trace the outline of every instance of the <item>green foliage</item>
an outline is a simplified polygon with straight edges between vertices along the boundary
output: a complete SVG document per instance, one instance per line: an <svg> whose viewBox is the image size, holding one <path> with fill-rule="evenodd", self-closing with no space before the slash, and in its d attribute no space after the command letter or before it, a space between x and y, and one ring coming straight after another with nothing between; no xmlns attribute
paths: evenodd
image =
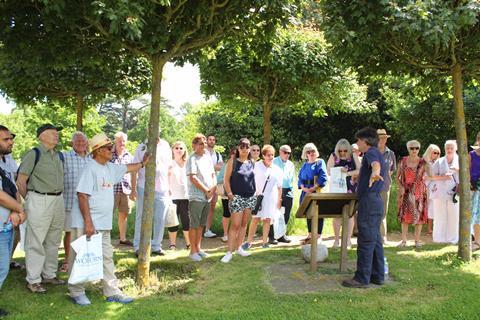
<svg viewBox="0 0 480 320"><path fill-rule="evenodd" d="M16 107L10 115L0 114L0 123L8 127L16 135L13 153L14 158L18 160L30 149L39 142L36 137L36 129L41 125L45 123L50 123L64 128L60 133L59 143L57 147L58 150L66 150L70 148L71 137L75 131L76 117L75 113L68 107L57 104L53 104L45 105L37 104L26 108ZM105 123L105 119L102 117L92 108L87 110L84 120L84 131L89 138L102 131L102 127Z"/></svg>
<svg viewBox="0 0 480 320"><path fill-rule="evenodd" d="M391 107L388 111L391 117L388 126L394 137L399 155L408 153L405 146L407 141L415 139L421 142L423 151L431 142L443 148L444 142L455 137L455 126L452 118L453 112L452 98L449 94L452 85L450 81L446 81L434 83L430 82L426 83L424 79L408 77L390 77L381 89L386 101ZM464 89L465 119L468 136L472 137L471 145L479 128L478 124L480 120L479 110L480 98L477 87L470 82Z"/></svg>
<svg viewBox="0 0 480 320"><path fill-rule="evenodd" d="M376 127L382 127L382 120L378 115L375 108L356 110L345 112L330 112L326 114L319 114L316 109L312 107L299 110L295 108L280 108L272 112L272 145L278 149L282 144L288 144L293 148L293 159L299 159L304 145L309 142L315 143L322 157L326 159L333 150L337 141L341 138L345 138L353 143L353 137L355 132L367 124ZM204 104L198 111L198 124L201 132L211 132L216 135L218 144L224 146L227 154L230 146L236 146L240 137L247 137L254 143L262 145L263 138L261 112L258 108L245 104L217 102Z"/></svg>
<svg viewBox="0 0 480 320"><path fill-rule="evenodd" d="M118 97L127 98L148 91L151 75L149 62L145 59L134 57L123 49L110 47L109 43L99 38L92 28L87 28L84 22L83 26L70 24L66 21L58 18L55 12L49 12L38 2L3 1L0 5L0 35L1 39L0 52L0 89L12 99L22 104L32 104L49 100L53 102L57 101L65 105L75 106L79 99L88 106L98 102L108 94ZM74 34L72 29L81 27L82 32Z"/></svg>
<svg viewBox="0 0 480 320"><path fill-rule="evenodd" d="M327 39L333 44L337 54L366 72L381 72L391 70L407 73L429 69L439 72L449 73L451 66L458 62L473 75L478 74L478 53L480 49L480 32L478 32L478 19L480 12L480 3L475 0L458 1L434 0L412 1L391 1L379 0L366 2L361 0L355 1L337 1L322 1L322 26L325 31Z"/></svg>

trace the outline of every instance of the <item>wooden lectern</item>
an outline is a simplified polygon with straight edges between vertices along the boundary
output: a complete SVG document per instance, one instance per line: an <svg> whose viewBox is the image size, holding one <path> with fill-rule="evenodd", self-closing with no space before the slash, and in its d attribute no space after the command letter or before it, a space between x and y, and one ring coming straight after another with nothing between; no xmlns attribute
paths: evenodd
<svg viewBox="0 0 480 320"><path fill-rule="evenodd" d="M311 218L312 220L311 258L311 271L317 271L317 246L318 234L317 236L318 222L318 218L337 218L342 217L342 232L340 269L341 273L347 271L347 252L348 230L348 224L349 218L353 216L355 212L356 203L358 198L355 193L312 193L305 196L297 211L296 216L298 218Z"/></svg>

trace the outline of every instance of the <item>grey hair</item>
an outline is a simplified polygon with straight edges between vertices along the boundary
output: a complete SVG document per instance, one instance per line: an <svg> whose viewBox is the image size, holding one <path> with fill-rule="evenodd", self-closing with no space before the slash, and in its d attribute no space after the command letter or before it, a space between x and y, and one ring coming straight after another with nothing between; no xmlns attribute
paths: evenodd
<svg viewBox="0 0 480 320"><path fill-rule="evenodd" d="M305 160L307 159L307 151L313 150L314 151L317 159L319 157L319 153L316 146L312 143L307 143L303 148L303 149L302 153L301 158Z"/></svg>
<svg viewBox="0 0 480 320"><path fill-rule="evenodd" d="M352 147L348 140L343 138L339 140L336 145L335 148L334 152L338 159L340 156L339 151L340 149L344 150L346 149L348 153L348 157L351 157L352 155Z"/></svg>
<svg viewBox="0 0 480 320"><path fill-rule="evenodd" d="M126 133L120 131L116 133L115 133L114 137L115 139L118 138L122 137L126 142L128 139L128 137Z"/></svg>
<svg viewBox="0 0 480 320"><path fill-rule="evenodd" d="M456 152L457 150L458 149L456 140L447 140L444 145L445 148L448 145L452 145L454 148Z"/></svg>
<svg viewBox="0 0 480 320"><path fill-rule="evenodd" d="M73 133L71 140L73 143L76 139L76 137L80 136L87 140L88 142L88 139L86 135L84 135L86 134L80 131L77 131Z"/></svg>
<svg viewBox="0 0 480 320"><path fill-rule="evenodd" d="M421 145L419 141L415 140L411 140L407 142L406 145L407 149L412 146L416 146L421 147Z"/></svg>

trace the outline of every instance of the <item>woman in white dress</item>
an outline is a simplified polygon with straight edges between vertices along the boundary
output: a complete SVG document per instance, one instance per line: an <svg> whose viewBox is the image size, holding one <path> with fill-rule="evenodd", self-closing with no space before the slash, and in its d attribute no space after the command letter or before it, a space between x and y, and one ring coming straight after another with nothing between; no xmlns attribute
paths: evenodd
<svg viewBox="0 0 480 320"><path fill-rule="evenodd" d="M261 207L257 215L253 216L249 229L247 242L242 246L244 250L250 248L258 224L261 220L263 224L262 241L262 248L269 248L268 235L270 227L274 219L277 219L280 213L283 176L281 169L272 163L275 155L275 150L273 146L269 145L264 145L261 151L264 160L255 163L254 174L255 178L256 192L257 196L263 194L264 196Z"/></svg>
<svg viewBox="0 0 480 320"><path fill-rule="evenodd" d="M182 226L187 251L190 247L189 234L189 227L190 223L188 207L189 202L188 197L187 179L186 170L186 159L189 157L185 143L181 141L177 141L172 145L173 161L169 177L171 192L171 197L173 202L177 207L177 214ZM175 250L176 248L176 241L178 226L168 228L170 244L168 249Z"/></svg>
<svg viewBox="0 0 480 320"><path fill-rule="evenodd" d="M427 163L430 169L430 173L435 162L440 158L441 152L440 148L434 144L430 144L423 155L423 158ZM432 235L433 231L433 205L432 192L431 188L433 185L432 181L426 177L425 182L429 191L428 198L428 228L427 235Z"/></svg>
<svg viewBox="0 0 480 320"><path fill-rule="evenodd" d="M456 191L459 179L458 174L459 165L458 160L458 156L456 153L457 145L455 140L449 140L445 142L445 156L436 161L433 166L431 181L431 197L433 200L433 213L434 217L433 228L433 242L446 243L457 244L459 235L459 204L456 198Z"/></svg>

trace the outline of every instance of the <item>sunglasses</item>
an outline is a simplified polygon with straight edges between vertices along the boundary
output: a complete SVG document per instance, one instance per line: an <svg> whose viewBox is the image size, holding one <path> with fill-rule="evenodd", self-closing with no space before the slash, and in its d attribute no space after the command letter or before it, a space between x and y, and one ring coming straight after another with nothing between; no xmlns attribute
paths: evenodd
<svg viewBox="0 0 480 320"><path fill-rule="evenodd" d="M410 150L418 150L421 148L419 147L409 147Z"/></svg>
<svg viewBox="0 0 480 320"><path fill-rule="evenodd" d="M249 149L250 147L250 145L246 144L243 144L239 145L239 148L242 149Z"/></svg>
<svg viewBox="0 0 480 320"><path fill-rule="evenodd" d="M315 154L315 151L314 150L310 150L305 153L307 154Z"/></svg>
<svg viewBox="0 0 480 320"><path fill-rule="evenodd" d="M435 152L437 151L433 152L432 153L432 154L439 155L441 153L439 152Z"/></svg>
<svg viewBox="0 0 480 320"><path fill-rule="evenodd" d="M175 150L183 150L183 147L175 147Z"/></svg>
<svg viewBox="0 0 480 320"><path fill-rule="evenodd" d="M284 151L282 149L282 152L288 155L292 154L290 153L292 152Z"/></svg>

